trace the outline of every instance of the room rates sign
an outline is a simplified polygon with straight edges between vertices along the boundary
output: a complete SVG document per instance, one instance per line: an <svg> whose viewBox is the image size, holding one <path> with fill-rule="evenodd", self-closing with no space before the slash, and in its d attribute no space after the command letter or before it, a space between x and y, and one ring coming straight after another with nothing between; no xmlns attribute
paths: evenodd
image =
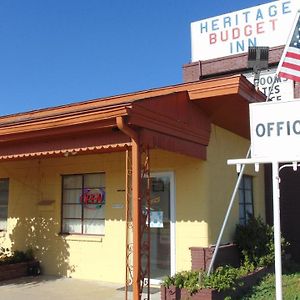
<svg viewBox="0 0 300 300"><path fill-rule="evenodd" d="M286 159L300 157L300 100L292 100L294 101L280 102L270 102L250 104L250 118L251 140L251 157L254 158L267 158L266 157L278 159Z"/></svg>

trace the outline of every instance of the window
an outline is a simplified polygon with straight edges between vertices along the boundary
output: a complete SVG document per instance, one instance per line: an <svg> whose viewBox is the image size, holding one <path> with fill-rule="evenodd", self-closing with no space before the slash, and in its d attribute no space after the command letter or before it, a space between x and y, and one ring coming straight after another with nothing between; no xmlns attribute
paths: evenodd
<svg viewBox="0 0 300 300"><path fill-rule="evenodd" d="M9 179L0 179L0 231L5 231L7 228L8 208L8 199L9 183Z"/></svg>
<svg viewBox="0 0 300 300"><path fill-rule="evenodd" d="M62 233L88 234L99 235L104 234L105 212L105 173L96 173L94 174L64 175L62 178L62 184L63 188L62 193Z"/></svg>
<svg viewBox="0 0 300 300"><path fill-rule="evenodd" d="M241 182L239 188L239 223L241 224L245 224L248 222L250 215L251 217L254 213L253 202L253 178L250 176L244 175L241 180Z"/></svg>

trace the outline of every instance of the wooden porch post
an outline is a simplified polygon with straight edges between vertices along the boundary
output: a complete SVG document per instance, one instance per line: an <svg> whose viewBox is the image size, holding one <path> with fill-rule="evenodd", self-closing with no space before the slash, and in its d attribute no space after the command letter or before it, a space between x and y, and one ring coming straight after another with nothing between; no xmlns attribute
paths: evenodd
<svg viewBox="0 0 300 300"><path fill-rule="evenodd" d="M116 122L119 129L131 138L132 146L132 209L133 213L132 217L133 227L133 288L133 300L140 300L141 298L141 237L141 202L140 195L141 173L141 151L139 143L139 138L137 132L135 131L127 125L122 117L117 117Z"/></svg>
<svg viewBox="0 0 300 300"><path fill-rule="evenodd" d="M138 142L138 141L132 139L132 188L133 222L133 299L137 300L141 299L140 287L141 273L141 212L140 186L141 162L140 164L141 158L140 148Z"/></svg>

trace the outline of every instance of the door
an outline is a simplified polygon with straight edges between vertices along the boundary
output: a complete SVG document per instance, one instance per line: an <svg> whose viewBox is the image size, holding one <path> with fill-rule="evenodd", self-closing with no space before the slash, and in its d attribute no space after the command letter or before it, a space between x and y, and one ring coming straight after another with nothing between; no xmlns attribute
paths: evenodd
<svg viewBox="0 0 300 300"><path fill-rule="evenodd" d="M174 175L170 172L161 173L155 173L151 174L150 185L150 264L151 284L159 284L164 277L175 273L175 206Z"/></svg>

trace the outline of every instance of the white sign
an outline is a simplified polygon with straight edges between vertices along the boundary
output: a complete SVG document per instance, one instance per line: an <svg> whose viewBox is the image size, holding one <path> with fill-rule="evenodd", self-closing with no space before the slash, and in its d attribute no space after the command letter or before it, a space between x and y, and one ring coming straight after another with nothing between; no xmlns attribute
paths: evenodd
<svg viewBox="0 0 300 300"><path fill-rule="evenodd" d="M163 211L150 211L150 227L153 228L163 228Z"/></svg>
<svg viewBox="0 0 300 300"><path fill-rule="evenodd" d="M202 20L191 23L191 38L192 62L203 60L211 59L247 52L249 46L267 46L271 47L284 45L286 43L294 18L299 7L299 0L290 0L288 1L280 0L265 4Z"/></svg>
<svg viewBox="0 0 300 300"><path fill-rule="evenodd" d="M286 159L300 157L300 100L294 100L286 102L267 102L250 104L250 117L251 139L251 158L263 158L267 157L271 158L280 159L284 158Z"/></svg>
<svg viewBox="0 0 300 300"><path fill-rule="evenodd" d="M270 70L262 71L260 75L259 82L259 90L265 94L267 96L270 94L269 101L283 101L290 100L294 98L294 86L293 81L285 78L275 78L275 75L276 69L272 69ZM243 74L251 83L254 83L254 75L252 71L251 73L247 73ZM271 92L271 94L270 91L273 84L273 88ZM273 83L274 79L275 81L274 86Z"/></svg>

